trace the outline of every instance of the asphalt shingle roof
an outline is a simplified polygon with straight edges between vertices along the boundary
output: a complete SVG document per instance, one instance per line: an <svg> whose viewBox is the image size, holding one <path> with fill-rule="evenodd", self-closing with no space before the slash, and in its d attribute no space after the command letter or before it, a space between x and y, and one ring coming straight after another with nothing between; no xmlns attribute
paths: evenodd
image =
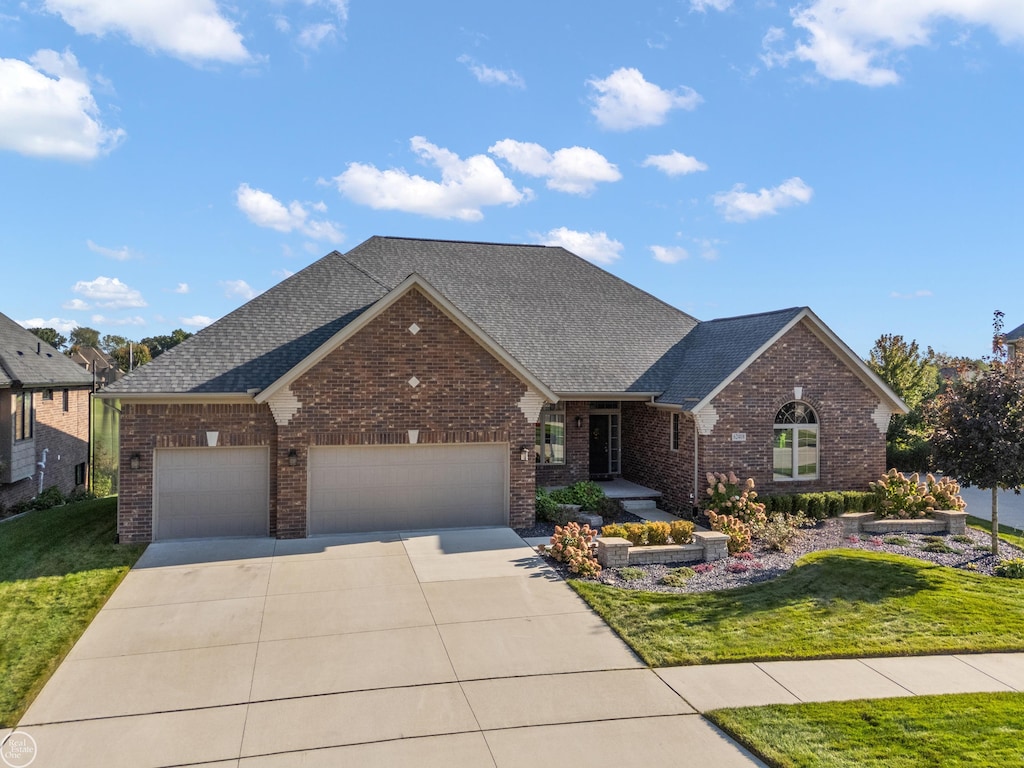
<svg viewBox="0 0 1024 768"><path fill-rule="evenodd" d="M556 392L660 391L670 379L669 367L656 365L697 325L697 320L559 247L458 242L374 237L345 254L331 253L107 388L106 393L239 393L267 387L414 272L421 275L525 367Z"/></svg>
<svg viewBox="0 0 1024 768"><path fill-rule="evenodd" d="M92 384L92 375L8 317L0 312L0 387L7 388L12 386L31 387L80 386Z"/></svg>
<svg viewBox="0 0 1024 768"><path fill-rule="evenodd" d="M796 307L770 312L702 322L686 338L680 346L675 377L659 398L659 402L691 407L702 400L758 350L806 308Z"/></svg>
<svg viewBox="0 0 1024 768"><path fill-rule="evenodd" d="M1005 341L1015 341L1019 340L1024 337L1024 323L1016 328L1009 332L1005 334Z"/></svg>

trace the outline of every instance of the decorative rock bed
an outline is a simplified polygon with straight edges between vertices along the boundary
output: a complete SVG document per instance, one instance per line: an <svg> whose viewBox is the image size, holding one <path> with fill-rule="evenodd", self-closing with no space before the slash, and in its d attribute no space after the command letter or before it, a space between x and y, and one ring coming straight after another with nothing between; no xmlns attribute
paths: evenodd
<svg viewBox="0 0 1024 768"><path fill-rule="evenodd" d="M962 535L966 533L967 527L967 512L951 511L934 511L929 518L911 519L892 518L886 519L875 519L875 512L849 513L840 515L843 536L847 536L862 533L885 534L897 532L906 532L920 534L946 533L952 535Z"/></svg>

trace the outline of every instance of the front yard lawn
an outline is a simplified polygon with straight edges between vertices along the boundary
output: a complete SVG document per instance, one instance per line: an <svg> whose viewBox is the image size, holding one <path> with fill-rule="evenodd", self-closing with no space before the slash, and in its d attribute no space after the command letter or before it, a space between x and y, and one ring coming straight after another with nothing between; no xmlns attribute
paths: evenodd
<svg viewBox="0 0 1024 768"><path fill-rule="evenodd" d="M589 581L571 580L572 586L650 666L663 666L740 661L1024 650L1024 582L969 573L897 555L841 549L811 553L798 560L793 569L774 580L732 590L694 594L666 594L619 589Z"/></svg>
<svg viewBox="0 0 1024 768"><path fill-rule="evenodd" d="M708 713L708 717L772 765L781 768L929 768L940 765L946 768L1021 765L1024 760L1024 725L1020 716L1024 708L1024 693L991 693L933 696L861 701L780 705L720 710Z"/></svg>
<svg viewBox="0 0 1024 768"><path fill-rule="evenodd" d="M124 546L115 544L116 498L78 502L48 510L29 513L20 518L0 524L0 696L0 726L13 726L142 552L146 545Z"/></svg>

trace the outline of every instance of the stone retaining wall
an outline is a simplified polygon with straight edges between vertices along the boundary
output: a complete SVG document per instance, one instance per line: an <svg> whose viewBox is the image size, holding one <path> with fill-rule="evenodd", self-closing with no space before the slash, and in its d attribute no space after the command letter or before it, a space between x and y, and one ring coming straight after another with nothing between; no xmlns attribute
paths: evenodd
<svg viewBox="0 0 1024 768"><path fill-rule="evenodd" d="M631 565L639 565L710 561L722 559L728 556L728 534L710 531L697 531L693 533L694 543L681 545L634 546L626 539L615 537L601 537L597 539L597 555L599 563L605 568L619 568Z"/></svg>
<svg viewBox="0 0 1024 768"><path fill-rule="evenodd" d="M873 512L847 513L840 516L844 537L861 533L885 534L897 532L905 532L923 534L946 533L952 535L961 535L966 533L966 511L934 511L931 518L911 519L876 519Z"/></svg>

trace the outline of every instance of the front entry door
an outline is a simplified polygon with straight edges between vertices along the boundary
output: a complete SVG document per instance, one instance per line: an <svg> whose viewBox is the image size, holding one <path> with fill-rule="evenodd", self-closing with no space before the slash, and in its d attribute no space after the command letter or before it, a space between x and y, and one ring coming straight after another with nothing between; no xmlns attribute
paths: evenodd
<svg viewBox="0 0 1024 768"><path fill-rule="evenodd" d="M589 418L590 430L589 453L589 470L591 477L603 477L610 474L610 415L600 415L592 413Z"/></svg>

